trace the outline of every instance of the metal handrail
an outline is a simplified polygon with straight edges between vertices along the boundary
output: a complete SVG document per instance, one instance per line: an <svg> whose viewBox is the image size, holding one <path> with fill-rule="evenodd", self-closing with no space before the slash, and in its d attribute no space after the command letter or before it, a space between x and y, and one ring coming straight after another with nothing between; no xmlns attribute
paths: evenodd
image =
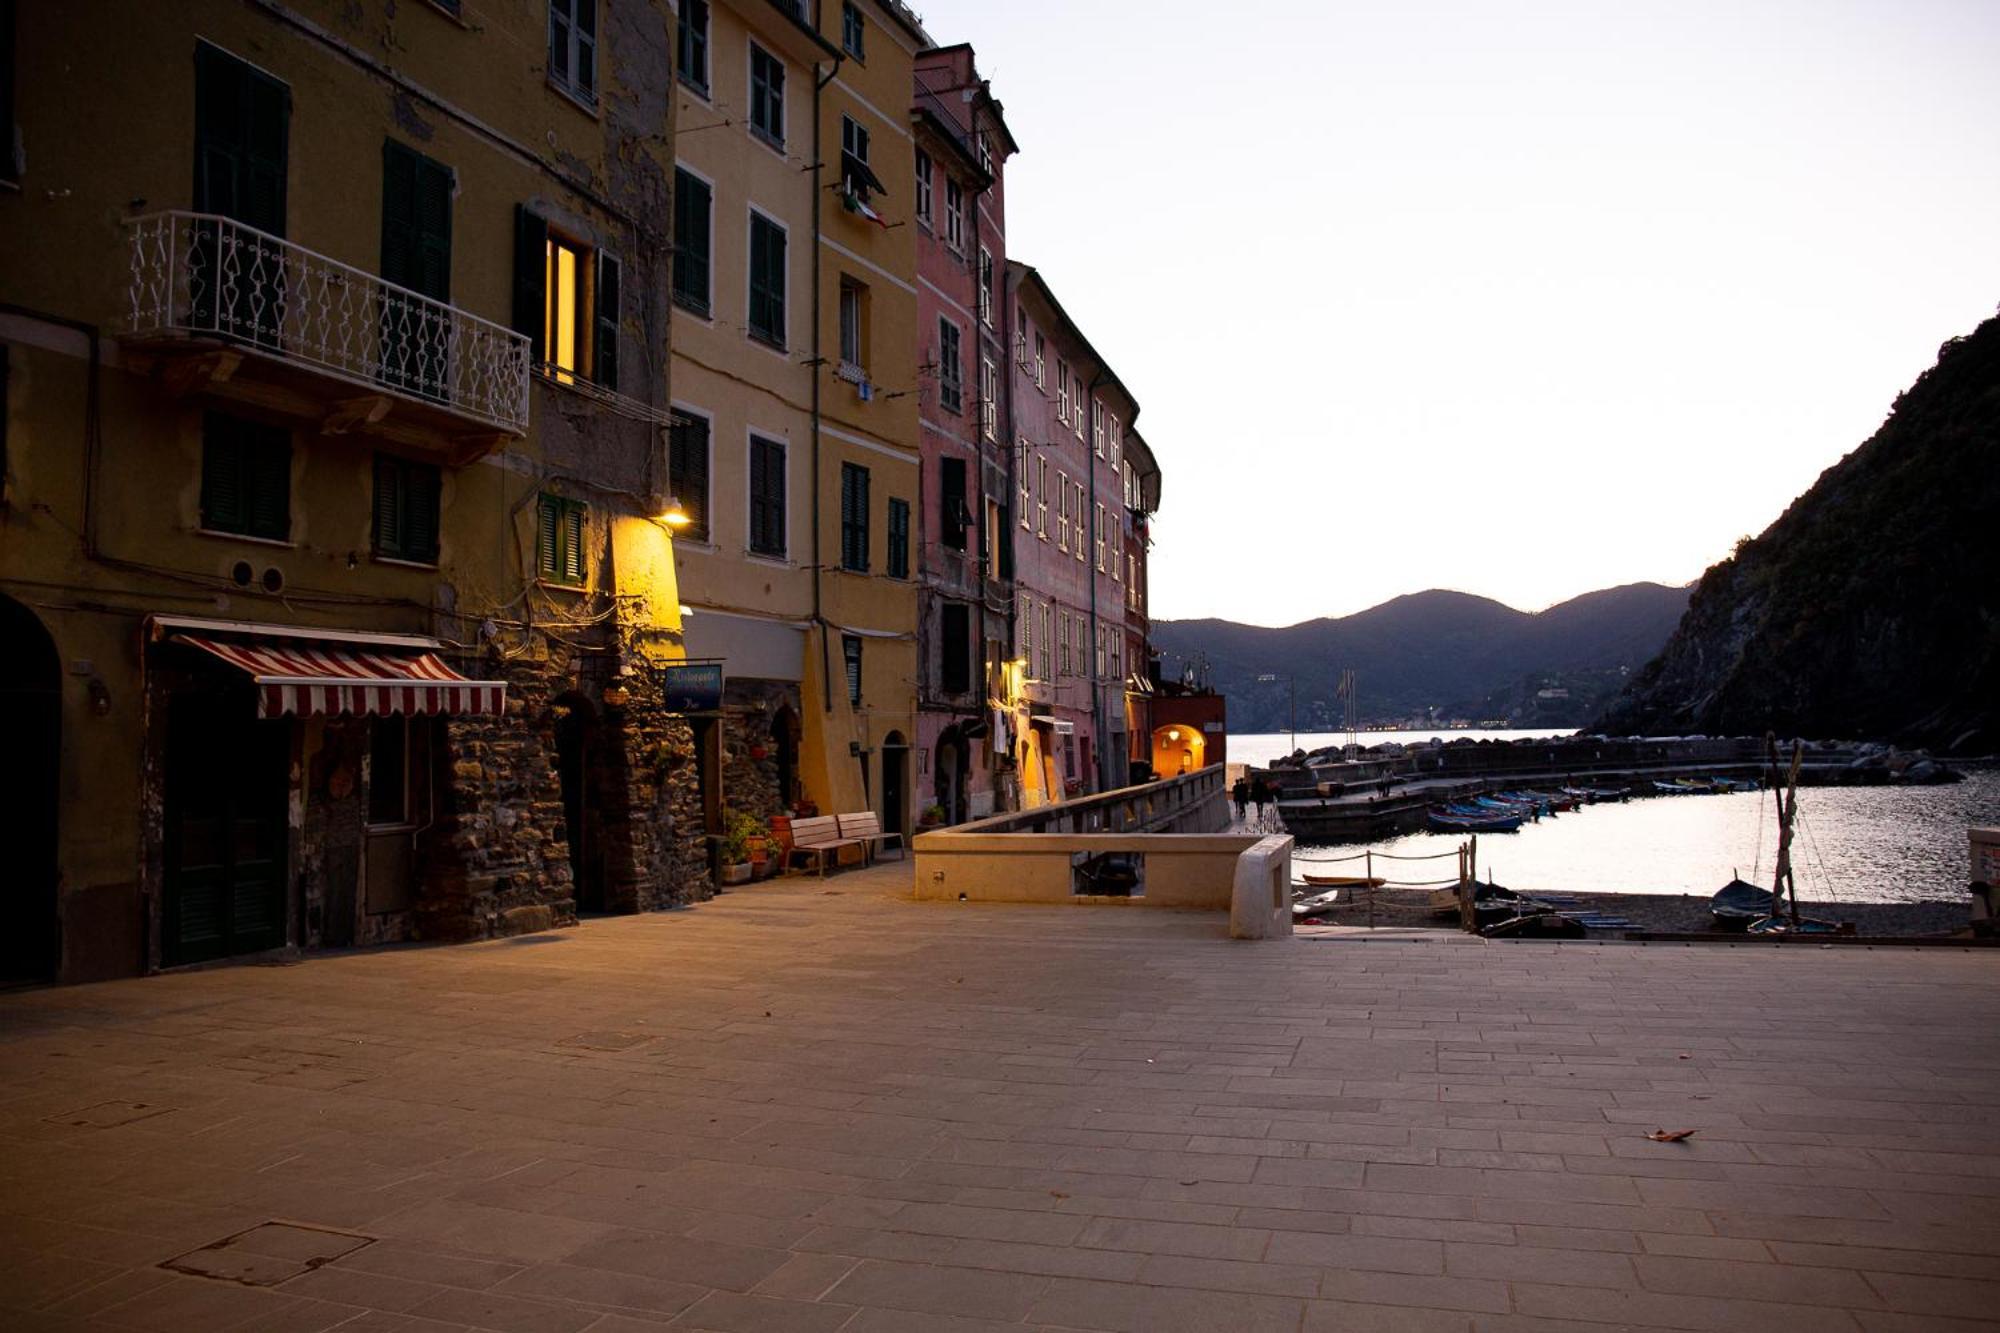
<svg viewBox="0 0 2000 1333"><path fill-rule="evenodd" d="M219 337L307 365L357 385L450 410L517 434L525 434L529 421L531 347L525 335L222 215L169 209L131 219L129 330L136 334L168 332Z"/></svg>

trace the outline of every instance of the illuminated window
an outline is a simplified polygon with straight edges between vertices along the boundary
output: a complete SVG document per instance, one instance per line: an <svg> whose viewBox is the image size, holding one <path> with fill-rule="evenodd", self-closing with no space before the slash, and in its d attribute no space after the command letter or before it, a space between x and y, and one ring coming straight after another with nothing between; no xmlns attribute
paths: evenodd
<svg viewBox="0 0 2000 1333"><path fill-rule="evenodd" d="M514 329L532 339L534 360L548 375L565 384L584 378L610 389L617 389L620 297L620 265L616 256L551 229L546 220L523 206L517 209Z"/></svg>

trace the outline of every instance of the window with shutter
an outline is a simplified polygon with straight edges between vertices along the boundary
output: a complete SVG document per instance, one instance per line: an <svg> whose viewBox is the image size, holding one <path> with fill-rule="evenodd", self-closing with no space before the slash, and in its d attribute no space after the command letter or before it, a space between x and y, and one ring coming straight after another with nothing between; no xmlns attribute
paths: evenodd
<svg viewBox="0 0 2000 1333"><path fill-rule="evenodd" d="M787 345L786 300L786 264L787 236L781 224L753 210L750 216L749 311L748 329L751 336L781 349Z"/></svg>
<svg viewBox="0 0 2000 1333"><path fill-rule="evenodd" d="M965 460L946 456L940 460L940 537L946 547L961 551L966 549L970 515L966 500L967 470Z"/></svg>
<svg viewBox="0 0 2000 1333"><path fill-rule="evenodd" d="M537 573L544 581L580 586L585 580L586 570L584 548L586 506L582 502L544 493L539 497L537 532Z"/></svg>
<svg viewBox="0 0 2000 1333"><path fill-rule="evenodd" d="M220 214L275 236L285 235L290 88L254 67L206 42L196 43L195 211Z"/></svg>
<svg viewBox="0 0 2000 1333"><path fill-rule="evenodd" d="M384 141L383 204L380 271L387 282L442 304L450 300L452 169L392 140ZM448 311L393 291L385 293L380 306L380 377L390 385L441 400L449 390L448 350L452 342Z"/></svg>
<svg viewBox="0 0 2000 1333"><path fill-rule="evenodd" d="M844 635L842 639L843 660L848 696L851 705L859 705L862 697L862 641L858 636Z"/></svg>
<svg viewBox="0 0 2000 1333"><path fill-rule="evenodd" d="M709 64L710 12L707 0L681 0L678 24L677 61L679 77L705 98L709 95L710 83Z"/></svg>
<svg viewBox="0 0 2000 1333"><path fill-rule="evenodd" d="M780 59L752 43L750 47L750 127L753 134L782 151L786 140L784 96L786 68Z"/></svg>
<svg viewBox="0 0 2000 1333"><path fill-rule="evenodd" d="M374 468L374 552L378 557L434 565L438 554L440 472L436 466L377 453Z"/></svg>
<svg viewBox="0 0 2000 1333"><path fill-rule="evenodd" d="M201 524L204 530L282 541L289 540L290 435L284 429L246 421L216 411L204 415L201 503Z"/></svg>
<svg viewBox="0 0 2000 1333"><path fill-rule="evenodd" d="M940 408L956 414L962 411L963 386L962 381L961 334L957 326L948 319L939 318L938 362Z"/></svg>
<svg viewBox="0 0 2000 1333"><path fill-rule="evenodd" d="M964 603L947 602L941 606L941 646L940 679L942 691L949 694L964 694L971 690L970 608Z"/></svg>
<svg viewBox="0 0 2000 1333"><path fill-rule="evenodd" d="M707 182L677 167L675 181L673 293L676 302L692 312L706 316L711 309L712 189Z"/></svg>
<svg viewBox="0 0 2000 1333"><path fill-rule="evenodd" d="M841 563L844 570L865 573L869 567L869 472L866 467L844 462L841 466Z"/></svg>
<svg viewBox="0 0 2000 1333"><path fill-rule="evenodd" d="M548 77L552 84L587 104L595 102L596 76L597 0L549 0L549 32Z"/></svg>
<svg viewBox="0 0 2000 1333"><path fill-rule="evenodd" d="M750 550L755 554L782 559L787 555L788 537L786 447L782 442L752 435L750 443Z"/></svg>
<svg viewBox="0 0 2000 1333"><path fill-rule="evenodd" d="M892 498L887 501L887 573L893 578L908 578L910 573L909 547L910 543L910 506L908 500Z"/></svg>
<svg viewBox="0 0 2000 1333"><path fill-rule="evenodd" d="M682 537L695 542L710 541L709 468L711 424L707 418L690 414L684 409L677 409L670 433L669 483L672 495L691 521L679 531Z"/></svg>
<svg viewBox="0 0 2000 1333"><path fill-rule="evenodd" d="M618 387L618 338L620 303L620 264L616 256L600 249L597 254L597 271L593 302L595 338L591 375L593 382L615 392Z"/></svg>
<svg viewBox="0 0 2000 1333"><path fill-rule="evenodd" d="M931 225L933 214L933 176L931 160L923 150L917 149L914 156L915 179L915 211L918 222L927 228Z"/></svg>
<svg viewBox="0 0 2000 1333"><path fill-rule="evenodd" d="M549 359L546 336L547 314L547 255L549 235L546 221L524 205L517 205L513 313L512 328L531 339L531 359L538 364Z"/></svg>

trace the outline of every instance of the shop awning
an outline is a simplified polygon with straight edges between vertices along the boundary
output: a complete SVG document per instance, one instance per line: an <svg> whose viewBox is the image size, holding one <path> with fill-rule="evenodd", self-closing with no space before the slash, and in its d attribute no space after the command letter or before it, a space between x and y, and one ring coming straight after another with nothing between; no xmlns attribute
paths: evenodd
<svg viewBox="0 0 2000 1333"><path fill-rule="evenodd" d="M1051 715L1030 715L1031 724L1049 727L1053 729L1056 734L1074 734L1075 724L1071 721L1059 719Z"/></svg>
<svg viewBox="0 0 2000 1333"><path fill-rule="evenodd" d="M183 631L172 635L172 641L198 648L247 673L256 685L259 717L415 714L497 715L504 709L505 682L469 680L444 663L436 652L376 649L355 643L300 639L223 639Z"/></svg>

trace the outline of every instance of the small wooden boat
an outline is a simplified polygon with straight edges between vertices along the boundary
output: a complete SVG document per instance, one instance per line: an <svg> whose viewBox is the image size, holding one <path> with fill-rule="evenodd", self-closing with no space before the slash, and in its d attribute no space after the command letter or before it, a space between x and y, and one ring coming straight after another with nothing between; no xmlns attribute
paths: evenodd
<svg viewBox="0 0 2000 1333"><path fill-rule="evenodd" d="M1309 917L1334 906L1339 896L1339 891L1335 890L1314 896L1296 899L1292 904L1291 910L1294 921Z"/></svg>
<svg viewBox="0 0 2000 1333"><path fill-rule="evenodd" d="M1773 898L1770 891L1735 878L1711 897L1711 912L1718 929L1742 930L1758 919L1771 916L1773 908Z"/></svg>
<svg viewBox="0 0 2000 1333"><path fill-rule="evenodd" d="M1483 936L1494 938L1535 939L1581 939L1586 937L1586 928L1582 923L1568 916L1550 911L1540 911L1509 917L1481 927L1480 932Z"/></svg>
<svg viewBox="0 0 2000 1333"><path fill-rule="evenodd" d="M1472 816L1441 812L1434 809L1427 813L1427 820L1431 830L1437 832L1517 832L1522 822L1520 815L1501 815Z"/></svg>
<svg viewBox="0 0 2000 1333"><path fill-rule="evenodd" d="M1766 916L1748 923L1747 932L1753 936L1774 937L1797 935L1830 935L1840 933L1840 927L1834 923L1816 919L1801 917L1795 921L1785 917Z"/></svg>
<svg viewBox="0 0 2000 1333"><path fill-rule="evenodd" d="M1381 877L1322 875L1301 872L1300 879L1304 884L1317 887L1380 887L1386 884L1386 880Z"/></svg>

